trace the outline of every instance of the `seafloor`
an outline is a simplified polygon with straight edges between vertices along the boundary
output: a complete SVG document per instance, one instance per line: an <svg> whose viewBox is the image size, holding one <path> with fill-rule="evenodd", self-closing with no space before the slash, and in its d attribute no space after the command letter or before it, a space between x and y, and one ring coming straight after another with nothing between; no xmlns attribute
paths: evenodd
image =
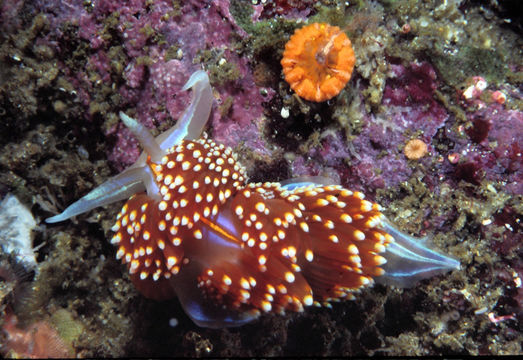
<svg viewBox="0 0 523 360"><path fill-rule="evenodd" d="M174 356L479 355L522 354L523 288L522 204L523 92L522 20L517 1L269 1L204 1L98 0L74 1L0 0L0 198L13 195L30 210L38 225L11 212L0 220L0 327L0 353L13 357L77 356L82 357L136 356L145 357ZM253 181L278 181L301 175L324 175L335 179L347 188L359 190L386 208L385 215L403 230L416 235L430 235L437 249L461 260L461 270L424 280L407 290L377 285L360 293L356 299L285 316L269 315L242 327L218 330L198 328L184 313L177 300L158 302L146 299L135 290L124 267L115 258L110 229L121 203L97 209L67 222L51 225L42 222L133 162L141 150L116 117L123 110L154 130L155 135L173 125L191 96L179 90L190 74L201 67L209 73L216 100L207 133L235 149ZM351 39L357 60L352 79L338 96L322 104L299 99L283 79L280 63L284 45L295 29L315 21L340 26ZM428 145L428 154L419 160L405 158L404 144L417 137ZM12 243L15 232L26 244L29 255Z"/></svg>

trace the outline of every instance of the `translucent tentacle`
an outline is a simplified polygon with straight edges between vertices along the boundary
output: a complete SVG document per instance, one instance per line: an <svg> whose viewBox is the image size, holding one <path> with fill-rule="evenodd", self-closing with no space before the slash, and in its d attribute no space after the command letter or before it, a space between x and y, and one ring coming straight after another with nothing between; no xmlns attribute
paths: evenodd
<svg viewBox="0 0 523 360"><path fill-rule="evenodd" d="M106 205L120 200L127 199L133 194L145 190L143 182L143 168L134 168L127 170L103 183L103 184L96 188L80 199L69 206L61 213L45 220L48 223L54 223L66 220L72 217L91 210L97 207Z"/></svg>
<svg viewBox="0 0 523 360"><path fill-rule="evenodd" d="M334 180L328 177L318 176L302 176L286 180L281 182L282 188L291 191L299 188L311 186L337 185L339 183Z"/></svg>
<svg viewBox="0 0 523 360"><path fill-rule="evenodd" d="M178 144L184 139L192 140L200 137L203 129L209 117L212 105L213 97L208 76L205 71L199 70L192 74L182 90L193 88L193 92L190 106L186 108L176 125L167 131L159 135L156 139L162 149L166 149L174 145Z"/></svg>
<svg viewBox="0 0 523 360"><path fill-rule="evenodd" d="M174 127L155 138L150 133L145 127L134 119L120 111L120 116L125 125L129 128L138 139L145 151L132 166L120 174L110 179L65 209L62 213L46 219L47 224L59 222L101 206L125 199L140 191L147 190L147 195L155 199L159 199L160 195L158 187L150 170L146 165L147 155L151 156L151 160L156 163L160 162L167 149L180 143L184 138L191 139L198 138L201 134L202 130L208 119L211 110L213 97L208 76L203 70L194 72L182 89L194 88L191 103Z"/></svg>
<svg viewBox="0 0 523 360"><path fill-rule="evenodd" d="M120 111L119 115L124 123L138 140L146 153L150 156L152 161L156 163L160 162L163 155L165 155L165 151L161 149L155 138L152 135L147 128L136 120L128 116L124 112Z"/></svg>

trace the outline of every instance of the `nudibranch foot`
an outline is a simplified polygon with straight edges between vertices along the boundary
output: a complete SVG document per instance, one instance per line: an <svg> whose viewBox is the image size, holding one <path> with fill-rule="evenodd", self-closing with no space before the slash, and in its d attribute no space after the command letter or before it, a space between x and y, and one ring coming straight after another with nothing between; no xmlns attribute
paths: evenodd
<svg viewBox="0 0 523 360"><path fill-rule="evenodd" d="M183 275L171 281L171 285L177 294L178 299L184 310L196 325L202 327L213 328L236 327L243 325L252 321L259 317L261 313L258 309L227 308L223 303L215 301L213 298L202 296L202 285L194 281L202 271L200 264L192 263L185 266Z"/></svg>
<svg viewBox="0 0 523 360"><path fill-rule="evenodd" d="M315 186L336 185L338 184L335 180L328 177L320 176L301 176L290 179L285 180L280 183L282 187L287 190L293 190L299 188L304 188L310 186Z"/></svg>

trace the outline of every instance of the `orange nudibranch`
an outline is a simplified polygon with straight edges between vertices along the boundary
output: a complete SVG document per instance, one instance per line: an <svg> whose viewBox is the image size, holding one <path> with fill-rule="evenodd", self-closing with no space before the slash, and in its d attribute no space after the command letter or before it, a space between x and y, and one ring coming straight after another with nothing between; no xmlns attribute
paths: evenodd
<svg viewBox="0 0 523 360"><path fill-rule="evenodd" d="M383 216L380 206L365 199L361 192L354 192L319 178L295 179L285 184L273 182L249 183L244 169L231 149L200 134L208 118L213 98L208 77L202 70L191 76L185 88L193 87L193 101L175 127L154 138L142 124L122 113L121 118L146 149L134 165L101 185L57 215L45 220L49 223L62 221L96 207L123 199L128 199L120 212L112 229L115 233L110 243L117 246L116 257L126 264L132 281L144 296L158 300L177 297L187 313L196 324L207 327L239 326L267 313L281 314L287 311L302 311L307 305L330 306L330 302L354 298L361 289L371 286L375 280L407 286L418 280L459 267L459 262L441 254L394 228Z"/></svg>
<svg viewBox="0 0 523 360"><path fill-rule="evenodd" d="M321 23L314 23L296 30L286 44L281 63L286 80L297 95L307 100L318 102L326 101L339 94L351 77L355 62L355 57L350 40L339 27Z"/></svg>

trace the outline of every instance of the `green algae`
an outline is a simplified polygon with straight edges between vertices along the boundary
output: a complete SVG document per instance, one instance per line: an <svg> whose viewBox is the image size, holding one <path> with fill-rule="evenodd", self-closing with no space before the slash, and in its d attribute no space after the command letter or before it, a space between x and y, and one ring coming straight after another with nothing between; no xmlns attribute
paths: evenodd
<svg viewBox="0 0 523 360"><path fill-rule="evenodd" d="M234 19L239 26L249 33L252 32L253 27L253 23L251 17L254 11L252 7L247 2L239 0L231 0L229 10Z"/></svg>
<svg viewBox="0 0 523 360"><path fill-rule="evenodd" d="M167 62L173 59L180 59L180 53L181 49L179 45L178 44L174 44L170 46L169 47L166 52L165 57L165 61Z"/></svg>
<svg viewBox="0 0 523 360"><path fill-rule="evenodd" d="M505 62L499 60L503 58L498 51L487 49L483 49L470 46L465 46L454 56L445 55L443 49L436 50L434 56L433 63L436 67L441 78L449 85L456 87L468 78L472 76L482 76L490 83L498 85L505 81L508 68Z"/></svg>
<svg viewBox="0 0 523 360"><path fill-rule="evenodd" d="M73 346L80 336L82 334L85 332L85 329L81 322L74 319L73 315L65 309L60 309L53 313L50 319L51 323L58 332L61 338L63 339L70 349L71 353L74 351Z"/></svg>
<svg viewBox="0 0 523 360"><path fill-rule="evenodd" d="M401 199L387 191L378 190L378 198L399 198L391 203L386 212L388 217L401 228L410 232L419 233L421 224L426 217L422 209L431 209L431 217L437 217L457 209L458 218L446 230L440 231L432 237L432 242L439 248L453 244L447 251L459 259L467 272L454 272L441 281L440 288L445 289L443 294L437 292L436 286L427 295L437 303L446 298L459 297L468 303L473 312L467 312L452 310L452 303L444 302L447 311L452 311L454 318L448 325L441 314L421 313L415 318L421 328L430 329L433 334L427 334L421 339L414 335L403 334L398 338L388 337L387 341L395 347L389 354L394 355L404 354L421 355L420 343L431 343L442 352L465 352L478 355L481 351L480 345L469 336L480 336L488 339L487 343L495 344L489 334L492 325L484 309L493 309L504 295L504 289L500 287L484 287L485 284L496 282L493 274L487 274L482 270L482 266L497 267L501 258L490 250L490 241L480 240L474 229L490 222L494 215L507 206L519 206L518 212L521 213L521 197L514 197L504 193L501 185L485 181L480 185L475 198L469 195L469 185L462 182L457 190L443 185L439 194L433 194L422 181L416 178L416 171L409 181L401 185ZM487 239L500 230L495 225L488 225L485 235ZM502 353L508 354L512 351L521 351L514 342L510 341L511 350Z"/></svg>
<svg viewBox="0 0 523 360"><path fill-rule="evenodd" d="M85 356L119 356L133 331L130 325L130 321L122 316L128 310L129 292L132 288L131 284L127 285L116 278L116 274L107 263L105 256L99 256L102 243L93 244L84 236L78 237L59 232L54 237L55 248L41 268L30 292L16 310L21 322L27 324L33 322L35 318L42 318L49 314L52 323L69 346L78 354ZM84 294L104 299L97 304L86 301ZM98 290L92 290L93 283L99 284ZM86 352L80 349L93 348L92 344L96 344L95 348ZM121 297L122 292L127 293Z"/></svg>
<svg viewBox="0 0 523 360"><path fill-rule="evenodd" d="M0 45L0 78L2 86L0 88L0 104L1 108L0 115L0 131L2 139L8 139L11 134L22 131L30 126L28 118L35 115L42 104L37 92L53 86L58 76L53 51L47 47L35 44L35 39L42 34L46 34L49 30L49 21L44 15L36 15L26 29L19 30L16 35L8 38ZM10 122L6 120L15 117L20 118L19 122ZM16 108L16 112L9 109Z"/></svg>
<svg viewBox="0 0 523 360"><path fill-rule="evenodd" d="M347 12L347 5L343 3L336 6L330 7L321 6L315 8L317 9L317 13L309 18L308 18L307 22L310 23L318 22L319 23L327 23L331 25L336 26L343 28L351 22L351 16ZM356 5L351 7L351 9L358 9L362 7Z"/></svg>
<svg viewBox="0 0 523 360"><path fill-rule="evenodd" d="M222 86L230 82L234 82L240 78L240 71L237 64L231 61L227 61L223 49L212 49L208 50L203 50L199 51L193 60L193 63L202 63L207 71L212 85L215 86Z"/></svg>
<svg viewBox="0 0 523 360"><path fill-rule="evenodd" d="M292 21L270 19L272 20L266 20L255 23L249 30L249 34L251 37L249 40L249 46L247 50L252 56L260 61L266 62L270 64L279 64L283 51L285 43L287 42L290 36L299 25Z"/></svg>
<svg viewBox="0 0 523 360"><path fill-rule="evenodd" d="M347 141L351 141L356 135L360 133L364 126L364 111L362 111L362 105L358 90L350 86L349 88L342 91L335 99L335 107L332 116L338 123L340 127L344 130Z"/></svg>
<svg viewBox="0 0 523 360"><path fill-rule="evenodd" d="M393 47L387 48L387 53L391 56L411 61L420 55L429 57L438 71L438 75L447 85L458 88L460 84L468 78L474 76L483 76L489 83L500 84L506 81L510 73L507 64L510 60L521 57L521 50L511 44L520 42L512 33L497 28L493 22L486 22L478 8L472 8L463 13L454 0L442 3L430 1L420 4L414 1L404 2L385 2L387 8L401 19L408 19L408 23L412 29L409 34L402 35L398 29L399 41L395 42Z"/></svg>
<svg viewBox="0 0 523 360"><path fill-rule="evenodd" d="M231 96L227 97L219 107L219 110L220 114L222 117L227 116L231 109L233 104L234 100Z"/></svg>
<svg viewBox="0 0 523 360"><path fill-rule="evenodd" d="M117 30L119 23L119 19L120 15L119 11L114 11L116 12L113 12L105 19L102 30L99 33L102 38L103 39L108 42L109 42L113 39L114 35L118 33Z"/></svg>

